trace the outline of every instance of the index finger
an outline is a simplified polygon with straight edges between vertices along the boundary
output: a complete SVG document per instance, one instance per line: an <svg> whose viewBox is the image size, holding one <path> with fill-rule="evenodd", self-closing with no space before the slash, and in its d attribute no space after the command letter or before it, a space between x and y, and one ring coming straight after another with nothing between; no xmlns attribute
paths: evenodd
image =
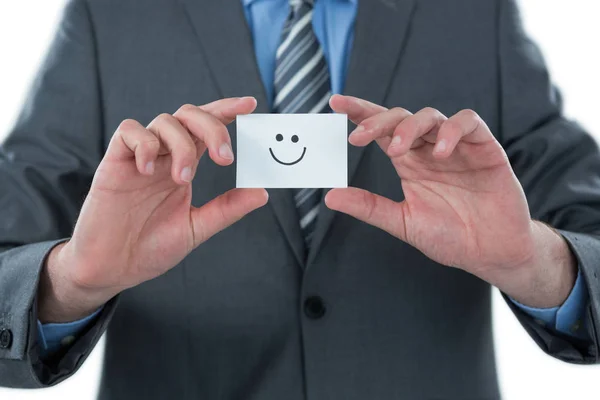
<svg viewBox="0 0 600 400"><path fill-rule="evenodd" d="M222 99L209 103L205 105L199 106L200 109L212 115L225 125L229 124L235 120L237 116L251 113L257 108L257 100L253 97L249 96L247 97Z"/></svg>
<svg viewBox="0 0 600 400"><path fill-rule="evenodd" d="M240 98L230 98L218 100L202 106L198 106L187 104L181 107L178 111L173 114L196 140L197 153L198 159L202 156L207 148L208 148L211 159L220 165L230 165L233 161L234 157L231 145L231 140L226 125L232 122L238 115L251 113L256 108L257 104L256 99L252 97L244 97Z"/></svg>
<svg viewBox="0 0 600 400"><path fill-rule="evenodd" d="M389 110L387 108L359 98L351 96L337 95L333 95L330 100L330 106L334 112L347 114L349 119L354 123L358 125L364 120L373 116Z"/></svg>

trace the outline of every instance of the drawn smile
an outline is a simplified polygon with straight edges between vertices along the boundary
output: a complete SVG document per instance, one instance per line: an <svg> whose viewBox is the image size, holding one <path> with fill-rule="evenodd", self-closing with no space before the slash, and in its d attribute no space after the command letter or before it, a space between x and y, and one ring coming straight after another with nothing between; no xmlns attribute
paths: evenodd
<svg viewBox="0 0 600 400"><path fill-rule="evenodd" d="M269 148L270 153L274 160L279 163L283 165L289 166L294 165L301 161L304 157L306 152L306 147L304 147L302 154L296 161L290 162L284 162L278 159L275 155L272 149L273 148Z"/></svg>

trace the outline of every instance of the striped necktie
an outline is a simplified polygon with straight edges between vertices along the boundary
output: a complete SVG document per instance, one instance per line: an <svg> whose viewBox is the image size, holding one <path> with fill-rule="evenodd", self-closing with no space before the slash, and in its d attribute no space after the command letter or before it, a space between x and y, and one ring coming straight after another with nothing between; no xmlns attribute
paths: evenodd
<svg viewBox="0 0 600 400"><path fill-rule="evenodd" d="M290 0L290 13L284 25L280 44L276 53L276 65L274 77L274 96L273 111L277 113L323 113L330 112L328 102L331 95L329 70L321 47L313 30L312 21L314 0ZM322 193L320 189L305 189L293 189L294 199L298 212L300 226L305 243L305 250L309 250L316 223Z"/></svg>

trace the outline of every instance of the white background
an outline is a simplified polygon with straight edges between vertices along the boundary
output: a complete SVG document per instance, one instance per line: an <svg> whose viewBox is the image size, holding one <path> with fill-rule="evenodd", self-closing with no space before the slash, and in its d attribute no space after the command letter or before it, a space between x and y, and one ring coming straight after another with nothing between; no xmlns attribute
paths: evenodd
<svg viewBox="0 0 600 400"><path fill-rule="evenodd" d="M542 47L555 81L562 88L566 103L566 113L580 122L600 139L600 122L598 118L600 89L600 25L597 20L599 8L595 0L523 0L522 8L527 29ZM506 400L553 399L599 399L600 367L583 367L564 364L545 355L532 343L496 292L494 300L494 317L497 358L502 390ZM23 101L27 89L52 35L64 0L1 0L0 5L0 138L9 130ZM78 400L95 399L103 348L103 342L76 375L57 387L40 391L28 391L0 389L0 398L4 400L33 400L37 399Z"/></svg>

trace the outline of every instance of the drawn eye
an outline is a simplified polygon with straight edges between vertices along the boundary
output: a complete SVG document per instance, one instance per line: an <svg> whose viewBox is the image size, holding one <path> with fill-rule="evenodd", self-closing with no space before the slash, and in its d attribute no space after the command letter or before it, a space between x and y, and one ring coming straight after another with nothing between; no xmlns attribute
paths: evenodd
<svg viewBox="0 0 600 400"><path fill-rule="evenodd" d="M299 141L299 137L297 135L293 135L291 139L293 143L297 143Z"/></svg>
<svg viewBox="0 0 600 400"><path fill-rule="evenodd" d="M283 139L283 135L281 134L277 134L276 136L276 140L279 142L281 142Z"/></svg>

